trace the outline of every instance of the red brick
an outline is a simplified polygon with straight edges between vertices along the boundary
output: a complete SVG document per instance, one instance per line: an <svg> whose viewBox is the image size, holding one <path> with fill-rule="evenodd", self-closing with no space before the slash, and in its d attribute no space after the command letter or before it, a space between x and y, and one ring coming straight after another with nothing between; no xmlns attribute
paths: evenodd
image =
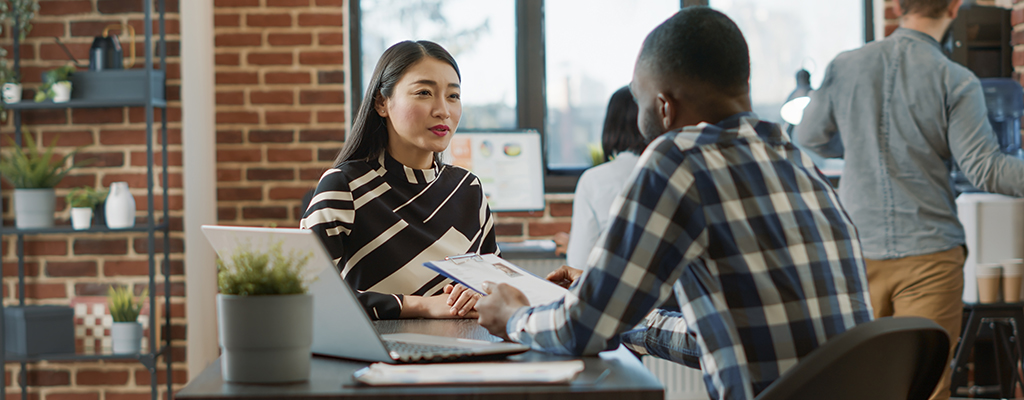
<svg viewBox="0 0 1024 400"><path fill-rule="evenodd" d="M1011 13L1011 24L1014 26L1024 24L1024 9L1020 8L1014 8Z"/></svg>
<svg viewBox="0 0 1024 400"><path fill-rule="evenodd" d="M255 84L259 83L258 74L254 72L217 72L215 80L217 85L244 84L244 85Z"/></svg>
<svg viewBox="0 0 1024 400"><path fill-rule="evenodd" d="M88 393L72 392L63 393L49 392L44 399L49 400L99 400L100 394L97 392Z"/></svg>
<svg viewBox="0 0 1024 400"><path fill-rule="evenodd" d="M121 0L97 0L97 11L104 14L111 14L139 12L143 12L143 2L133 2Z"/></svg>
<svg viewBox="0 0 1024 400"><path fill-rule="evenodd" d="M126 385L129 379L129 375L128 371L105 370L79 370L76 374L76 384L80 386L97 385Z"/></svg>
<svg viewBox="0 0 1024 400"><path fill-rule="evenodd" d="M43 22L33 22L33 27L27 36L28 38L39 37L47 38L54 37L65 37L65 28L66 24L63 22L55 22L51 23Z"/></svg>
<svg viewBox="0 0 1024 400"><path fill-rule="evenodd" d="M102 186L109 187L114 182L120 182L122 181L127 182L130 188L137 188L144 189L147 185L147 179L145 173L130 174L126 173L118 174L113 174L107 173L102 180Z"/></svg>
<svg viewBox="0 0 1024 400"><path fill-rule="evenodd" d="M70 374L68 371L54 370L47 370L29 369L27 375L27 381L29 386L62 386L70 384Z"/></svg>
<svg viewBox="0 0 1024 400"><path fill-rule="evenodd" d="M31 61L36 59L36 54L34 46L23 46L25 45L19 47L19 58L22 60L26 60ZM13 44L9 45L4 45L0 46L4 49L13 56ZM27 99L31 97L23 95L23 99ZM1 36L6 36L6 34L2 34Z"/></svg>
<svg viewBox="0 0 1024 400"><path fill-rule="evenodd" d="M167 142L172 145L175 144L181 145L182 143L181 129L167 128ZM157 144L163 144L163 139L158 134L157 138Z"/></svg>
<svg viewBox="0 0 1024 400"><path fill-rule="evenodd" d="M270 206L266 207L244 207L242 210L242 218L247 220L252 219L283 219L287 218L287 208L279 206Z"/></svg>
<svg viewBox="0 0 1024 400"><path fill-rule="evenodd" d="M318 71L318 83L323 84L344 84L344 70L329 70L327 71Z"/></svg>
<svg viewBox="0 0 1024 400"><path fill-rule="evenodd" d="M229 111L216 112L216 124L259 124L259 114L255 112L239 111L227 112Z"/></svg>
<svg viewBox="0 0 1024 400"><path fill-rule="evenodd" d="M64 283L56 284L32 283L26 283L25 288L25 294L27 298L36 299L66 298L67 296L66 287Z"/></svg>
<svg viewBox="0 0 1024 400"><path fill-rule="evenodd" d="M250 97L249 99L252 104L294 104L293 91L277 90L279 91L254 91L250 93Z"/></svg>
<svg viewBox="0 0 1024 400"><path fill-rule="evenodd" d="M74 288L76 296L103 296L107 295L108 291L112 284L108 283L76 283Z"/></svg>
<svg viewBox="0 0 1024 400"><path fill-rule="evenodd" d="M41 109L39 110L27 110L22 112L22 119L23 125L64 125L68 123L67 110L63 109Z"/></svg>
<svg viewBox="0 0 1024 400"><path fill-rule="evenodd" d="M106 276L148 276L149 266L148 261L124 261L109 260L103 262L103 274Z"/></svg>
<svg viewBox="0 0 1024 400"><path fill-rule="evenodd" d="M274 200L301 200L306 193L310 191L314 187L305 186L300 187L274 187L269 190L269 199Z"/></svg>
<svg viewBox="0 0 1024 400"><path fill-rule="evenodd" d="M309 111L265 111L266 124L270 125L277 124L308 124L311 120L311 116Z"/></svg>
<svg viewBox="0 0 1024 400"><path fill-rule="evenodd" d="M329 51L311 51L309 52L301 52L299 55L299 63L306 65L344 65L344 54L340 51L333 52Z"/></svg>
<svg viewBox="0 0 1024 400"><path fill-rule="evenodd" d="M163 182L163 175L161 174L159 175L160 181L160 185L164 187L173 188L183 188L182 182L183 182L182 174L178 173L167 173L167 182Z"/></svg>
<svg viewBox="0 0 1024 400"><path fill-rule="evenodd" d="M98 269L95 261L68 261L64 262L52 261L47 261L45 269L47 276L54 277L96 277Z"/></svg>
<svg viewBox="0 0 1024 400"><path fill-rule="evenodd" d="M240 55L237 53L219 53L215 55L215 65L236 66L240 65Z"/></svg>
<svg viewBox="0 0 1024 400"><path fill-rule="evenodd" d="M41 1L38 15L61 15L84 14L92 12L92 5L90 0L62 0L60 1Z"/></svg>
<svg viewBox="0 0 1024 400"><path fill-rule="evenodd" d="M185 284L182 282L172 282L170 286L170 292L171 296L181 297L185 296ZM164 296L164 285L159 283L154 291L153 291L155 295L160 296ZM146 288L146 285L140 284L135 284L135 293L139 293Z"/></svg>
<svg viewBox="0 0 1024 400"><path fill-rule="evenodd" d="M119 107L117 108L100 108L78 109L72 109L72 121L76 124L91 124L114 123L122 123L124 120L124 108Z"/></svg>
<svg viewBox="0 0 1024 400"><path fill-rule="evenodd" d="M302 90L299 96L300 104L344 104L344 92L341 90Z"/></svg>
<svg viewBox="0 0 1024 400"><path fill-rule="evenodd" d="M217 0L213 3L215 8L228 7L255 7L259 6L259 0Z"/></svg>
<svg viewBox="0 0 1024 400"><path fill-rule="evenodd" d="M165 18L165 30L167 35L176 35L180 34L180 21L176 19L174 14L170 14L170 7L168 7L168 14ZM139 19L134 19L129 21L129 24L134 28L138 35L142 34L144 29L143 24L143 20ZM154 35L154 44L155 44L159 34L159 22L156 15L154 15L152 27L152 31ZM168 41L168 54L170 57L171 53L172 41ZM154 7L154 14L156 11L156 7ZM158 55L156 52L154 55Z"/></svg>
<svg viewBox="0 0 1024 400"><path fill-rule="evenodd" d="M128 108L129 122L134 123L143 123L146 121L145 112L145 108L139 107ZM179 122L182 120L181 107L168 107L166 110L167 118L169 122ZM162 118L162 114L160 109L154 109L154 122L160 122Z"/></svg>
<svg viewBox="0 0 1024 400"><path fill-rule="evenodd" d="M187 327L184 325L171 325L168 330L169 331L168 336L173 340L186 340L187 336L187 331L186 333ZM163 380L162 383L166 383Z"/></svg>
<svg viewBox="0 0 1024 400"><path fill-rule="evenodd" d="M234 207L218 207L218 221L233 221L237 219L237 209Z"/></svg>
<svg viewBox="0 0 1024 400"><path fill-rule="evenodd" d="M302 168L299 172L299 179L305 181L309 181L315 183L322 176L325 171L325 168Z"/></svg>
<svg viewBox="0 0 1024 400"><path fill-rule="evenodd" d="M243 136L241 131L216 131L216 141L218 144L235 143L242 143Z"/></svg>
<svg viewBox="0 0 1024 400"><path fill-rule="evenodd" d="M326 162L335 160L341 149L340 147L336 148L318 148L317 153L317 160Z"/></svg>
<svg viewBox="0 0 1024 400"><path fill-rule="evenodd" d="M89 254L104 255L116 255L127 254L127 239L74 239L74 251L75 255L85 255Z"/></svg>
<svg viewBox="0 0 1024 400"><path fill-rule="evenodd" d="M21 71L22 83L40 83L41 79L42 73L53 68L49 66L45 67L41 66L29 66L23 65ZM31 99L31 96L27 96L23 92L23 99Z"/></svg>
<svg viewBox="0 0 1024 400"><path fill-rule="evenodd" d="M561 232L569 232L571 227L571 222L529 222L527 226L528 235L532 237L543 236L552 236L556 233Z"/></svg>
<svg viewBox="0 0 1024 400"><path fill-rule="evenodd" d="M244 92L238 91L232 92L216 92L216 103L220 105L244 105Z"/></svg>
<svg viewBox="0 0 1024 400"><path fill-rule="evenodd" d="M56 187L59 189L66 189L85 186L88 187L92 187L96 186L96 174L74 174L72 175L66 175ZM62 199L58 197L58 202Z"/></svg>
<svg viewBox="0 0 1024 400"><path fill-rule="evenodd" d="M503 212L495 213L495 216L499 219L510 217L540 218L544 216L543 211L517 211L515 212Z"/></svg>
<svg viewBox="0 0 1024 400"><path fill-rule="evenodd" d="M124 154L120 152L80 152L74 156L74 163L81 163L85 166L92 167L119 167L124 165Z"/></svg>
<svg viewBox="0 0 1024 400"><path fill-rule="evenodd" d="M234 181L241 181L241 169L231 169L219 168L217 172L217 179L219 182Z"/></svg>
<svg viewBox="0 0 1024 400"><path fill-rule="evenodd" d="M48 256L59 255L66 255L68 250L67 240L26 240L24 244L24 255L44 255Z"/></svg>
<svg viewBox="0 0 1024 400"><path fill-rule="evenodd" d="M336 142L344 141L344 130L340 129L306 129L299 132L299 142Z"/></svg>
<svg viewBox="0 0 1024 400"><path fill-rule="evenodd" d="M270 45L277 46L287 46L310 45L312 42L312 35L308 33L270 33L267 41Z"/></svg>
<svg viewBox="0 0 1024 400"><path fill-rule="evenodd" d="M133 248L137 254L147 254L148 250L148 238L137 238L133 240ZM184 240L179 238L171 238L169 241L170 251L173 253L181 253L184 248ZM161 253L164 251L164 241L160 239L154 241L154 252Z"/></svg>
<svg viewBox="0 0 1024 400"><path fill-rule="evenodd" d="M344 45L344 34L342 33L326 32L328 33L318 33L318 44L323 45Z"/></svg>
<svg viewBox="0 0 1024 400"><path fill-rule="evenodd" d="M137 369L135 372L135 377L136 385L149 385L151 382L151 377L149 372L144 369ZM178 369L172 369L172 384L184 384L188 382L188 376L187 371ZM166 384L167 372L165 369L158 369L156 375L158 384Z"/></svg>
<svg viewBox="0 0 1024 400"><path fill-rule="evenodd" d="M307 84L312 82L308 72L266 72L264 80L266 84Z"/></svg>
<svg viewBox="0 0 1024 400"><path fill-rule="evenodd" d="M186 318L186 308L185 304L180 304L172 303L170 307L170 314L172 318ZM174 362L184 361L178 358L174 358Z"/></svg>
<svg viewBox="0 0 1024 400"><path fill-rule="evenodd" d="M887 37L898 28L898 24L886 24L885 27L884 31L884 35Z"/></svg>
<svg viewBox="0 0 1024 400"><path fill-rule="evenodd" d="M885 7L884 14L884 19L888 20L897 19L901 16L896 12L895 8L890 6L891 7Z"/></svg>
<svg viewBox="0 0 1024 400"><path fill-rule="evenodd" d="M288 14L248 14L246 17L246 25L252 27L288 27L292 26L292 17Z"/></svg>
<svg viewBox="0 0 1024 400"><path fill-rule="evenodd" d="M1014 66L1020 66L1024 65L1024 51L1016 50L1012 53L1012 61Z"/></svg>
<svg viewBox="0 0 1024 400"><path fill-rule="evenodd" d="M100 131L99 136L101 145L144 145L146 142L146 135L144 130L109 130L105 129Z"/></svg>
<svg viewBox="0 0 1024 400"><path fill-rule="evenodd" d="M550 208L549 212L552 217L571 217L573 204L571 203L549 203Z"/></svg>
<svg viewBox="0 0 1024 400"><path fill-rule="evenodd" d="M67 54L56 44L45 43L40 45L39 52L39 56L41 60L58 60L63 61L68 59ZM84 43L65 43L67 49L71 52L74 57L80 60L88 60L90 44Z"/></svg>
<svg viewBox="0 0 1024 400"><path fill-rule="evenodd" d="M298 16L298 26L331 26L338 27L343 25L343 15L339 13L303 13Z"/></svg>
<svg viewBox="0 0 1024 400"><path fill-rule="evenodd" d="M42 143L49 146L56 138L56 145L64 147L76 147L94 144L93 135L91 131L83 131L66 131L62 132L54 131L47 131L42 133Z"/></svg>
<svg viewBox="0 0 1024 400"><path fill-rule="evenodd" d="M131 152L131 161L130 165L135 166L144 166L148 165L146 152L143 151ZM168 166L182 166L182 153L179 151L168 151L167 157L168 157ZM154 165L162 165L163 161L163 154L154 151L153 158Z"/></svg>
<svg viewBox="0 0 1024 400"><path fill-rule="evenodd" d="M214 19L214 27L236 27L240 26L240 15L236 14L215 14Z"/></svg>
<svg viewBox="0 0 1024 400"><path fill-rule="evenodd" d="M280 181L295 180L295 170L288 168L278 168L274 169L268 168L251 168L246 171L246 178L251 181Z"/></svg>
<svg viewBox="0 0 1024 400"><path fill-rule="evenodd" d="M247 57L247 62L252 65L291 65L293 62L293 55L290 53L250 53Z"/></svg>
<svg viewBox="0 0 1024 400"><path fill-rule="evenodd" d="M5 260L3 264L2 277L18 277L18 266L16 260ZM39 274L39 262L26 261L24 264L24 275L27 277L37 277Z"/></svg>
<svg viewBox="0 0 1024 400"><path fill-rule="evenodd" d="M267 7L309 7L309 0L267 0Z"/></svg>
<svg viewBox="0 0 1024 400"><path fill-rule="evenodd" d="M181 101L180 92L180 85L171 84L167 84L165 88L165 94L167 102Z"/></svg>
<svg viewBox="0 0 1024 400"><path fill-rule="evenodd" d="M308 162L313 160L313 154L311 149L267 149L267 161L272 162Z"/></svg>
<svg viewBox="0 0 1024 400"><path fill-rule="evenodd" d="M340 6L344 5L346 0L316 0L316 5L319 6Z"/></svg>
<svg viewBox="0 0 1024 400"><path fill-rule="evenodd" d="M337 111L317 111L317 122L322 123L345 123L345 116L343 111L339 110Z"/></svg>
<svg viewBox="0 0 1024 400"><path fill-rule="evenodd" d="M150 400L151 396L149 392L143 393L116 393L107 391L105 394L105 400Z"/></svg>
<svg viewBox="0 0 1024 400"><path fill-rule="evenodd" d="M260 33L224 33L215 35L215 47L259 47L262 43L262 38Z"/></svg>
<svg viewBox="0 0 1024 400"><path fill-rule="evenodd" d="M288 130L253 130L249 132L248 137L249 142L254 143L288 143L294 141L295 136L294 131Z"/></svg>
<svg viewBox="0 0 1024 400"><path fill-rule="evenodd" d="M496 223L495 226L495 234L499 236L523 236L523 223Z"/></svg>
<svg viewBox="0 0 1024 400"><path fill-rule="evenodd" d="M262 200L262 188L258 187L248 187L244 188L217 188L217 197L218 201L258 201Z"/></svg>
<svg viewBox="0 0 1024 400"><path fill-rule="evenodd" d="M259 149L226 149L222 150L217 150L216 155L216 159L218 163L231 162L258 162L262 161L262 151Z"/></svg>
<svg viewBox="0 0 1024 400"><path fill-rule="evenodd" d="M1012 33L1012 44L1015 45L1024 44L1024 31L1016 31Z"/></svg>

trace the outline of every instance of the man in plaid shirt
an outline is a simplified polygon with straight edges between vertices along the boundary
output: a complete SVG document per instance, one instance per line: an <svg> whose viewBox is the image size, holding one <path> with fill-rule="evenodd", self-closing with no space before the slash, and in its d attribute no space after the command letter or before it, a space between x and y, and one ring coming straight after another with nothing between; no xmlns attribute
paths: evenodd
<svg viewBox="0 0 1024 400"><path fill-rule="evenodd" d="M856 231L827 180L775 124L758 120L750 110L748 49L739 28L723 14L704 7L688 7L658 26L644 42L630 86L640 108L639 126L646 137L658 136L641 156L630 186L616 200L613 222L590 254L586 273L564 267L548 279L574 281L567 296L555 303L530 307L520 291L508 285L487 285L488 295L477 304L480 322L489 332L547 352L572 355L589 355L624 344L635 351L693 365L697 359L712 399L752 399L792 366L830 338L872 318L862 257ZM674 293L681 311L657 309Z"/></svg>

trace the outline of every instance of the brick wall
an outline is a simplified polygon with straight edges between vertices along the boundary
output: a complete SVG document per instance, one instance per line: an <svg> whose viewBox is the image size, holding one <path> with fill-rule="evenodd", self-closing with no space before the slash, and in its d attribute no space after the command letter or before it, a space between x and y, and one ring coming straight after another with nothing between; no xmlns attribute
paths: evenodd
<svg viewBox="0 0 1024 400"><path fill-rule="evenodd" d="M115 181L127 181L136 200L137 224L146 224L145 114L143 108L107 108L103 109L60 109L23 112L23 128L46 143L59 135L58 150L65 153L77 146L86 146L75 159L94 158L96 162L67 176L58 187L57 224L67 224L68 212L63 197L71 187L88 186L107 188ZM26 295L28 304L67 304L76 296L105 295L110 284L133 285L138 293L146 285L148 268L145 234L116 234L26 235ZM60 37L78 60L86 62L93 37L100 34L104 26L114 23L132 24L138 33L137 51L141 68L143 50L142 1L116 0L43 0L32 31L22 46L22 74L28 99L39 82L41 72L65 64L68 59L51 38ZM182 253L182 201L180 119L179 24L176 0L167 0L168 64L167 96L169 180L165 183L159 175L155 179L157 193L166 188L169 194L172 257L169 267L172 275L171 326L167 330L172 337L173 381L179 386L185 383L185 316ZM110 361L106 362L44 362L28 364L29 398L49 400L66 399L121 399L149 397L149 373L140 363L133 361ZM3 239L3 300L6 306L17 304L17 264L13 248L14 238L6 235ZM19 397L18 364L6 364L5 375L8 395ZM13 225L13 215L9 207L10 186L3 183L3 225ZM11 118L0 129L4 136L12 135ZM6 28L1 43L9 49L12 42ZM166 378L164 368L160 366L158 376L162 383ZM163 285L159 280L157 294L163 295ZM162 210L162 202L157 198L155 209ZM158 234L158 252L163 242Z"/></svg>

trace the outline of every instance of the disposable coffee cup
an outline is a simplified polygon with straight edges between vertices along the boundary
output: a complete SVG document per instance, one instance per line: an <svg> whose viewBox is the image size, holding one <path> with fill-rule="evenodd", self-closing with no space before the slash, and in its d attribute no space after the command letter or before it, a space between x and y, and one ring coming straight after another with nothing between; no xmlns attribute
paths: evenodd
<svg viewBox="0 0 1024 400"><path fill-rule="evenodd" d="M1021 298L1022 280L1022 275L1024 275L1024 259L1016 258L1018 259L1009 259L1001 261L1003 272L1003 293L1004 301L1008 303L1015 303L1020 302Z"/></svg>
<svg viewBox="0 0 1024 400"><path fill-rule="evenodd" d="M979 303L995 303L999 302L1001 289L1000 284L1000 280L1002 273L1002 265L993 263L991 264L978 264L975 269L978 286Z"/></svg>

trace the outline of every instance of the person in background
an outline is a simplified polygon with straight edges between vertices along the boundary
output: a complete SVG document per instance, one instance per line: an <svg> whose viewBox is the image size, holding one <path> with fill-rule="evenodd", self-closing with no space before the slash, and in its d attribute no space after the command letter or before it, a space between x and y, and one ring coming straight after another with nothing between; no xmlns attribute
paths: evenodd
<svg viewBox="0 0 1024 400"><path fill-rule="evenodd" d="M956 16L963 0L901 0L893 4L901 15L900 26L889 37L837 56L828 67L820 89L813 92L794 139L805 148L826 157L841 157L846 160L839 184L839 197L860 233L875 316L917 316L930 318L950 333L950 358L961 331L965 235L957 216L954 191L949 180L951 162L955 162L973 185L987 192L1024 196L1024 161L1001 153L988 119L986 105L980 82L971 71L945 57L939 42ZM949 398L950 372L948 368L931 398Z"/></svg>
<svg viewBox="0 0 1024 400"><path fill-rule="evenodd" d="M459 285L451 285L449 280L423 266L424 262L471 252L498 253L492 218L478 178L465 169L442 163L439 156L448 146L458 126L462 112L460 93L461 78L456 62L444 48L430 41L403 41L387 49L378 62L345 144L331 169L323 174L299 226L317 233L334 259L345 281L352 286L368 315L373 319L474 317L473 307L480 295Z"/></svg>
<svg viewBox="0 0 1024 400"><path fill-rule="evenodd" d="M747 44L737 26L723 14L706 7L687 7L656 27L643 42L630 87L640 111L638 121L643 136L654 139L641 156L629 188L616 197L612 221L590 258L585 272L564 266L548 278L553 281L570 281L569 291L561 300L531 307L521 292L506 284L484 286L488 294L477 302L478 322L493 334L529 345L536 350L569 355L591 355L623 344L638 352L700 367L711 399L751 399L826 341L871 318L863 261L855 229L826 179L775 123L761 121L752 113L749 91L750 64ZM672 313L659 307L674 293L681 311Z"/></svg>
<svg viewBox="0 0 1024 400"><path fill-rule="evenodd" d="M587 258L597 241L600 234L609 225L612 200L630 183L628 179L647 143L637 125L638 108L628 87L623 87L612 95L607 108L602 135L602 144L604 163L586 170L578 180L573 201L572 223L567 249L567 265L580 268L586 267Z"/></svg>

